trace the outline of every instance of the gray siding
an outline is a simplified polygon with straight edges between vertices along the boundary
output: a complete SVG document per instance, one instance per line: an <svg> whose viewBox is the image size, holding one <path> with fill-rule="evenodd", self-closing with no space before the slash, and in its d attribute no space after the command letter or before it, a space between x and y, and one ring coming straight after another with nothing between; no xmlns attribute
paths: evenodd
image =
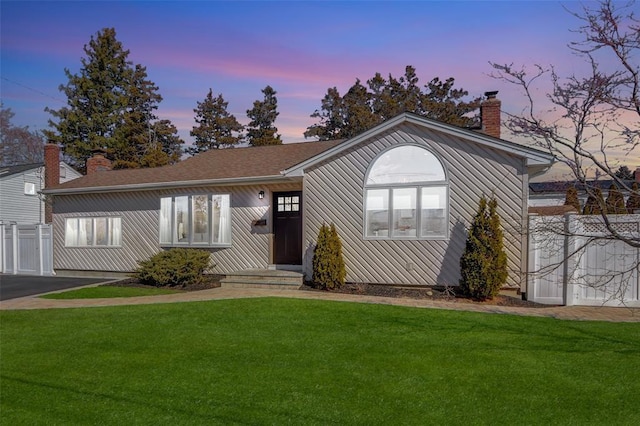
<svg viewBox="0 0 640 426"><path fill-rule="evenodd" d="M284 191L301 189L301 183L279 185L187 188L168 191L152 191L56 196L54 204L54 268L60 270L90 270L127 272L135 269L139 260L146 259L161 250L159 243L159 210L161 197L188 194L231 193L232 247L228 248L210 249L214 267L212 272L223 273L249 268L266 268L270 262L271 226L269 203L271 191ZM98 248L90 247L80 248L64 246L64 235L65 217L101 217L104 216L118 216L122 218L122 247ZM252 222L260 219L267 219L267 227L252 226ZM267 193L262 201L257 198L259 190L263 190Z"/></svg>
<svg viewBox="0 0 640 426"><path fill-rule="evenodd" d="M0 220L7 222L15 222L19 224L31 224L42 223L44 219L44 205L41 201L37 192L42 189L41 168L36 168L24 173L20 173L0 179ZM24 195L24 189L25 182L35 183L36 195Z"/></svg>
<svg viewBox="0 0 640 426"><path fill-rule="evenodd" d="M526 209L526 170L522 159L441 133L409 124L404 124L390 131L376 136L341 154L305 172L304 190L306 196L304 242L306 249L305 272L310 277L312 250L322 222L335 223L342 241L348 281L355 282L431 285L457 285L459 278L459 261L464 247L467 229L476 211L480 196L495 194L498 200L498 207L505 233L505 247L508 255L509 285L516 286L523 282L523 236L521 231ZM365 174L370 164L383 149L403 143L414 143L431 150L443 161L449 180L449 240L364 240L363 235L363 198Z"/></svg>

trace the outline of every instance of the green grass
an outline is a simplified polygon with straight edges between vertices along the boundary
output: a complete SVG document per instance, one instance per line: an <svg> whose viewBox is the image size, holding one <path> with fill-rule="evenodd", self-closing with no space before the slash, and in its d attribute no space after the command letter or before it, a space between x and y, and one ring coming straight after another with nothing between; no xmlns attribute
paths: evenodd
<svg viewBox="0 0 640 426"><path fill-rule="evenodd" d="M50 299L82 299L105 298L130 297L143 296L148 296L179 293L181 291L162 288L153 288L131 287L100 285L102 286L89 287L57 293L47 294L39 297Z"/></svg>
<svg viewBox="0 0 640 426"><path fill-rule="evenodd" d="M559 321L553 319L322 301L266 298L137 306L29 311L0 311L0 423L5 424L306 424L506 424L630 424L640 424L640 324Z"/></svg>

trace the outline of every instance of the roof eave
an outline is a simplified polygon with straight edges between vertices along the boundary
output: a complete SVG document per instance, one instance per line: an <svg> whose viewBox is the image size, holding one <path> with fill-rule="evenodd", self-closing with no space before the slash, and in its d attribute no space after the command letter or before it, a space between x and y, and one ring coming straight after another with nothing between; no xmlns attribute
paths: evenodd
<svg viewBox="0 0 640 426"><path fill-rule="evenodd" d="M121 192L144 191L185 187L217 186L246 185L260 183L260 184L275 183L292 179L282 175L275 175L273 176L241 177L242 178L220 179L192 180L169 182L159 182L135 184L92 187L49 189L45 189L40 192L46 195L67 195L89 193Z"/></svg>

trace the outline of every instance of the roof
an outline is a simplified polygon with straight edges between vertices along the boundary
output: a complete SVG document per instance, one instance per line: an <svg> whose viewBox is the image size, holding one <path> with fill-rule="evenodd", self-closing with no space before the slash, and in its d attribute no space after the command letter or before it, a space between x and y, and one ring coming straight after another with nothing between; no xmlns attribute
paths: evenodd
<svg viewBox="0 0 640 426"><path fill-rule="evenodd" d="M308 142L254 147L219 149L214 149L196 155L173 165L154 168L113 170L93 173L56 186L43 192L52 194L130 190L213 184L228 184L275 179L284 179L282 172L341 143L341 139L336 141Z"/></svg>
<svg viewBox="0 0 640 426"><path fill-rule="evenodd" d="M533 148L490 136L479 132L445 123L418 115L413 113L405 112L376 126L369 130L336 146L285 171L286 175L302 175L305 168L312 166L344 151L378 134L385 132L394 127L404 123L413 124L438 131L480 144L487 147L509 153L525 159L530 174L538 174L547 170L554 163L554 156L548 152Z"/></svg>
<svg viewBox="0 0 640 426"><path fill-rule="evenodd" d="M0 179L10 176L26 172L35 169L39 168L44 166L44 163L33 163L29 164L12 166L8 166L0 167Z"/></svg>

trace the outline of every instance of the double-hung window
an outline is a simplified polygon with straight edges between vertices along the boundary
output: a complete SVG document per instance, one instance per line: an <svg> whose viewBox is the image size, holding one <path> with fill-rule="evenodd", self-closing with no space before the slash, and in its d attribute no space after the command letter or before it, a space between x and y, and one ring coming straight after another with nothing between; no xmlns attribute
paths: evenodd
<svg viewBox="0 0 640 426"><path fill-rule="evenodd" d="M384 151L373 163L368 171L365 183L364 215L365 227L364 233L366 238L379 239L443 239L448 237L448 184L444 168L436 156L428 150L416 145L404 145Z"/></svg>
<svg viewBox="0 0 640 426"><path fill-rule="evenodd" d="M161 244L176 246L184 245L193 246L229 246L231 242L231 227L230 194L202 194L200 195L187 195L161 198L159 235Z"/></svg>
<svg viewBox="0 0 640 426"><path fill-rule="evenodd" d="M66 218L65 225L65 246L70 247L116 247L121 245L122 228L122 222L120 217L80 217L76 218Z"/></svg>

